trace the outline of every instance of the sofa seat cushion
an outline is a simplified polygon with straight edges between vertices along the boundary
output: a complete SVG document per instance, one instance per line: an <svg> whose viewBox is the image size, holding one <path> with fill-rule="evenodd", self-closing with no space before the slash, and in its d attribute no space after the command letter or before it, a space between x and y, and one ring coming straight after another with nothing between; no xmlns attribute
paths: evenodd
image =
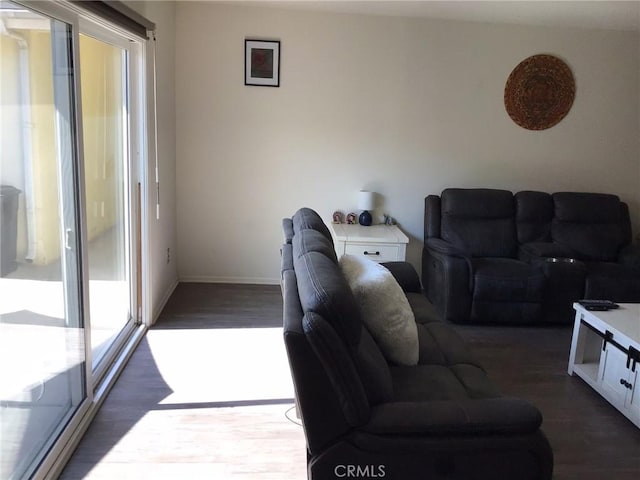
<svg viewBox="0 0 640 480"><path fill-rule="evenodd" d="M429 364L436 365L451 366L460 363L466 363L481 367L462 338L448 325L441 322L425 324L417 324L420 356L418 363L425 366Z"/></svg>
<svg viewBox="0 0 640 480"><path fill-rule="evenodd" d="M416 324L443 323L437 312L433 304L427 300L423 293L405 292L408 301L414 314Z"/></svg>
<svg viewBox="0 0 640 480"><path fill-rule="evenodd" d="M585 298L594 299L605 299L617 302L624 302L629 303L640 302L640 272L634 270L626 267L620 264L607 262L586 262L587 273L585 287Z"/></svg>
<svg viewBox="0 0 640 480"><path fill-rule="evenodd" d="M539 268L518 260L501 258L479 258L472 260L474 271L474 299L483 300L494 300L508 302L538 302L542 301L544 285L544 275Z"/></svg>
<svg viewBox="0 0 640 480"><path fill-rule="evenodd" d="M407 436L426 433L436 435L441 434L457 436L472 434L486 434L495 436L496 433L514 433L535 432L542 424L542 415L538 409L526 401L515 398L502 397L498 398L471 399L464 401L393 402L383 404L372 409L371 420L362 428L367 432L383 435L389 435L401 433ZM512 478L510 477L493 477L489 474L488 478Z"/></svg>
<svg viewBox="0 0 640 480"><path fill-rule="evenodd" d="M353 255L343 255L340 260L340 266L357 302L362 320L385 356L389 361L399 365L416 365L419 357L419 347L417 330L414 316L408 301L403 291L391 273L383 266L364 257Z"/></svg>
<svg viewBox="0 0 640 480"><path fill-rule="evenodd" d="M531 323L539 320L542 314L542 305L544 293L545 279L543 272L538 266L529 264L518 260L501 258L479 258L473 260L474 278L473 301L471 316L472 321L503 323Z"/></svg>
<svg viewBox="0 0 640 480"><path fill-rule="evenodd" d="M459 401L471 398L491 398L499 396L499 394L482 369L474 365L460 364L453 366L431 365L420 365L412 367L397 366L390 369L393 382L394 401L416 401L449 400Z"/></svg>

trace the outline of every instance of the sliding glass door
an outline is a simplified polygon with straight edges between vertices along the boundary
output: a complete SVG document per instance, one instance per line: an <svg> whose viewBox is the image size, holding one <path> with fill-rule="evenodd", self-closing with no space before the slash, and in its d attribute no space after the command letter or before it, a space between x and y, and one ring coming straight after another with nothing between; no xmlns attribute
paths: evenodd
<svg viewBox="0 0 640 480"><path fill-rule="evenodd" d="M133 319L131 279L130 177L129 146L129 100L128 75L129 53L126 46L122 47L117 45L118 40L92 26L92 36L80 33L80 51L84 157L84 182L87 211L88 268L91 326L92 367L95 372L121 332Z"/></svg>
<svg viewBox="0 0 640 480"><path fill-rule="evenodd" d="M72 26L5 1L0 12L0 92L1 97L0 160L0 258L0 479L29 477L86 397L84 318L82 314L80 267L80 218L78 208L78 180L72 58Z"/></svg>
<svg viewBox="0 0 640 480"><path fill-rule="evenodd" d="M113 379L109 373L140 321L141 203L138 194L144 156L144 133L142 61L144 41L83 11L81 5L0 0L0 480L28 478L53 466L50 451L59 452L104 393L104 383Z"/></svg>

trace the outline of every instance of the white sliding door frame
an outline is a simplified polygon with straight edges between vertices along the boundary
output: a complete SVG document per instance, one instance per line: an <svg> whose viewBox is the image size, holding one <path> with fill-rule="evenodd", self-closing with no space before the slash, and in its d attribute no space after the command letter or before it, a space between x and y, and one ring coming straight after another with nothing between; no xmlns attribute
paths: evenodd
<svg viewBox="0 0 640 480"><path fill-rule="evenodd" d="M149 184L158 180L149 178L149 158L156 156L154 65L148 52L154 50L154 39L147 40L82 9L82 6L64 1L45 1L11 0L34 11L69 24L72 28L72 47L73 77L72 94L74 106L72 113L75 123L75 185L77 196L78 232L80 264L80 313L85 320L85 361L86 397L69 420L65 429L32 475L34 479L57 478L130 357L152 322L150 305L149 224ZM87 240L86 194L83 181L84 175L81 88L78 68L80 64L79 45L79 33L84 33L128 50L129 92L129 160L127 192L129 200L130 255L129 259L132 306L130 319L117 340L119 344L110 350L101 367L93 372L90 333L90 318ZM138 295L138 277L142 284ZM139 217L141 229L137 228Z"/></svg>
<svg viewBox="0 0 640 480"><path fill-rule="evenodd" d="M126 265L128 270L130 307L129 316L124 326L105 355L93 369L94 387L98 385L101 379L105 376L127 340L140 323L138 316L138 300L136 294L136 278L139 273L137 267L136 246L141 240L137 234L135 226L140 207L137 200L137 184L144 183L140 173L139 164L143 159L137 154L144 130L144 117L140 115L141 108L140 95L140 69L137 65L142 62L142 46L110 28L100 25L94 20L89 20L81 17L79 23L79 33L119 48L126 52L126 57L123 61L123 85L125 89L124 101L123 135L125 154L124 183L127 187L125 200L126 214L125 227L126 231L125 240L127 244L126 253ZM137 126L142 125L142 132Z"/></svg>

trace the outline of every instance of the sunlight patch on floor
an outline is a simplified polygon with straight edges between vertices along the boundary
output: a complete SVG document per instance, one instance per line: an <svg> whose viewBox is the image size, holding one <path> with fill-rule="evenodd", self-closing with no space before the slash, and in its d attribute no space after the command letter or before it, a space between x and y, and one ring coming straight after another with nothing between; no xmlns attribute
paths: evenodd
<svg viewBox="0 0 640 480"><path fill-rule="evenodd" d="M156 358L158 370L173 393L164 399L160 404L221 402L294 398L294 392L282 334L282 328L240 328L236 329L164 330L150 330L147 335L151 353L156 349L165 352L175 349L173 358Z"/></svg>

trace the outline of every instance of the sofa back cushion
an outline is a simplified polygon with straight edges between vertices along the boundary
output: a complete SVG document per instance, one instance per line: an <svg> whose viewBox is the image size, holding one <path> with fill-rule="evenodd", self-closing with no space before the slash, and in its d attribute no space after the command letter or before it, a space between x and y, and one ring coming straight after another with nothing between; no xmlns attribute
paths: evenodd
<svg viewBox="0 0 640 480"><path fill-rule="evenodd" d="M462 249L474 257L504 257L515 258L517 253L517 246L515 222L515 207L512 193L504 190L484 189L447 189L442 192L441 199L441 238Z"/></svg>
<svg viewBox="0 0 640 480"><path fill-rule="evenodd" d="M338 262L333 243L328 239L318 230L306 229L300 231L293 237L292 241L293 251L295 256L298 257L307 253L314 251L322 254L335 262Z"/></svg>
<svg viewBox="0 0 640 480"><path fill-rule="evenodd" d="M283 296L283 330L284 342L294 384L299 412L304 424L307 446L311 452L319 452L335 439L347 433L351 427L343 415L343 410L339 396L333 390L331 381L319 359L313 351L305 334L303 326L303 314L298 295L296 278L293 270L286 270L284 274L281 285Z"/></svg>
<svg viewBox="0 0 640 480"><path fill-rule="evenodd" d="M552 223L551 236L553 241L568 247L575 252L576 257L583 260L602 261L616 261L619 250L628 242L629 221L628 214L626 209L617 196L608 194L592 193L559 192L552 195L554 206L554 218Z"/></svg>
<svg viewBox="0 0 640 480"><path fill-rule="evenodd" d="M533 191L520 191L514 195L516 210L516 226L518 243L523 244L533 242L549 242L551 239L551 225L554 212L553 209L553 201L551 195L545 192Z"/></svg>
<svg viewBox="0 0 640 480"><path fill-rule="evenodd" d="M294 266L297 279L300 302L305 313L312 312L321 316L332 326L347 345L354 347L359 343L362 323L355 299L338 265L326 256L318 252L310 252L297 257L294 253Z"/></svg>
<svg viewBox="0 0 640 480"><path fill-rule="evenodd" d="M332 389L337 397L345 418L351 426L358 426L364 424L370 416L370 405L367 398L366 392L355 365L347 349L331 326L320 316L312 312L304 314L303 326L306 337L330 380Z"/></svg>
<svg viewBox="0 0 640 480"><path fill-rule="evenodd" d="M294 235L305 229L310 229L315 230L321 233L333 244L333 240L330 231L321 218L318 213L311 209L306 207L303 207L296 212L292 217Z"/></svg>
<svg viewBox="0 0 640 480"><path fill-rule="evenodd" d="M298 256L294 256L294 264L300 301L305 314L314 313L323 318L333 329L345 345L355 364L370 403L374 405L388 401L392 395L392 383L389 367L380 350L364 327L355 298L338 264L322 253L314 251Z"/></svg>

